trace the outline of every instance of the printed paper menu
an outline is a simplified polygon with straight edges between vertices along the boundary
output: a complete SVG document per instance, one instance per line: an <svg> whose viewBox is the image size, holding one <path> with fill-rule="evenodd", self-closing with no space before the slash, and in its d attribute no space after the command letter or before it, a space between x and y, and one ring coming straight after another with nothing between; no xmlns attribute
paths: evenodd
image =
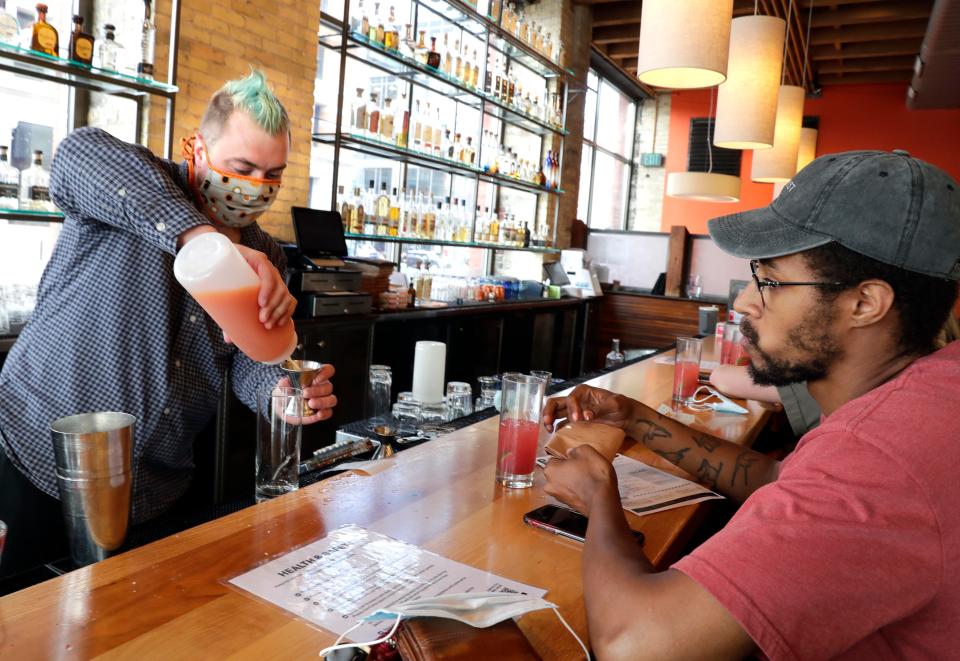
<svg viewBox="0 0 960 661"><path fill-rule="evenodd" d="M501 577L443 557L415 546L354 525L347 525L333 531L326 537L276 558L230 580L232 584L301 618L340 635L353 626L364 616L408 600L450 593L490 591L517 592L542 598L547 591ZM348 638L353 641L373 640L385 627L383 621L364 625L352 631Z"/></svg>
<svg viewBox="0 0 960 661"><path fill-rule="evenodd" d="M657 469L633 458L619 454L612 462L617 475L623 509L638 515L643 515L675 508L710 499L719 499L724 497L696 483Z"/></svg>

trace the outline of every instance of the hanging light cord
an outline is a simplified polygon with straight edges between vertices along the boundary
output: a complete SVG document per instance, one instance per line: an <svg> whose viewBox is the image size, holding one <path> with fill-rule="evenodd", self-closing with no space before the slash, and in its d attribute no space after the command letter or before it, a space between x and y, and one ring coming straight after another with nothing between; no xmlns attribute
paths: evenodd
<svg viewBox="0 0 960 661"><path fill-rule="evenodd" d="M810 39L812 20L812 15L814 0L810 0L808 16L808 20L804 50L803 71L801 84L805 91L806 88L806 78L808 58Z"/></svg>
<svg viewBox="0 0 960 661"><path fill-rule="evenodd" d="M793 0L790 0L788 7L788 12L786 20L786 31L783 56L783 65L781 85L785 85L785 80L787 69L787 52L791 31L791 27L790 23L792 15L793 4Z"/></svg>
<svg viewBox="0 0 960 661"><path fill-rule="evenodd" d="M754 14L757 15L758 13L758 6L759 0L755 0L755 9Z"/></svg>
<svg viewBox="0 0 960 661"><path fill-rule="evenodd" d="M710 87L710 98L707 131L708 160L709 162L708 173L712 173L713 164L712 157L712 129L714 125L713 111L714 91L715 87Z"/></svg>

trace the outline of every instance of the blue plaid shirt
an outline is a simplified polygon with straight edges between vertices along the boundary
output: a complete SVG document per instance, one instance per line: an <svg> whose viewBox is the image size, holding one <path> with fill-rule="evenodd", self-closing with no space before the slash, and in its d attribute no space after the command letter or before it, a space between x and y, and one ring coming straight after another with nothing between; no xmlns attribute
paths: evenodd
<svg viewBox="0 0 960 661"><path fill-rule="evenodd" d="M246 406L255 408L255 390L275 384L281 375L277 367L255 363L223 341L221 330L175 280L172 269L178 234L208 221L192 201L186 165L160 159L141 146L127 144L98 129L83 127L62 140L51 165L51 196L65 215L62 231L40 282L36 308L0 371L0 446L14 464L43 492L58 498L49 422L62 416L91 411L122 411L136 416L132 518L136 523L163 512L188 488L193 467L192 441L215 413L225 370L229 366L233 391ZM279 245L254 224L242 230L242 244L264 252L282 273L286 263Z"/></svg>

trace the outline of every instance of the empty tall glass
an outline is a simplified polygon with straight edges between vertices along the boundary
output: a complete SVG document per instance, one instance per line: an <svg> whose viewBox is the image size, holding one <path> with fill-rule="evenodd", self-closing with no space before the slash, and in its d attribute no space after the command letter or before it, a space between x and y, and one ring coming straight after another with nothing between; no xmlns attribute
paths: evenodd
<svg viewBox="0 0 960 661"><path fill-rule="evenodd" d="M301 445L303 395L301 390L294 388L273 388L257 392L257 437L255 497L258 502L294 491L299 487L298 471Z"/></svg>
<svg viewBox="0 0 960 661"><path fill-rule="evenodd" d="M368 427L372 429L378 426L388 424L390 414L392 382L392 372L390 367L385 365L370 365L367 398L367 407Z"/></svg>
<svg viewBox="0 0 960 661"><path fill-rule="evenodd" d="M512 373L503 375L502 383L501 410L498 444L496 480L503 486L515 488L527 488L532 487L545 386L543 379L520 374Z"/></svg>

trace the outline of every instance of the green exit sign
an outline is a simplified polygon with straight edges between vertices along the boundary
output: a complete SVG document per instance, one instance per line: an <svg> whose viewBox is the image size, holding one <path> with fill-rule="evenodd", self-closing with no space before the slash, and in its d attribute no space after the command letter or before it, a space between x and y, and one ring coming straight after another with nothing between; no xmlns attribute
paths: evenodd
<svg viewBox="0 0 960 661"><path fill-rule="evenodd" d="M647 167L663 167L664 163L664 154L653 152L651 153L645 153L641 154L641 165Z"/></svg>

